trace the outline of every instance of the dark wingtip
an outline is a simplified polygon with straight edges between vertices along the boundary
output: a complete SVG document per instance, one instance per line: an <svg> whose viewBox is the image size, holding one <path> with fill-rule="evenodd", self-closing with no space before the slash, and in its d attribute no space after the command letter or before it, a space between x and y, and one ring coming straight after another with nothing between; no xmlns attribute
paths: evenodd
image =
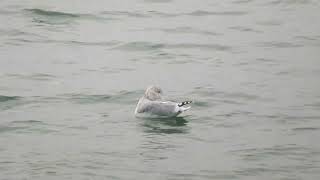
<svg viewBox="0 0 320 180"><path fill-rule="evenodd" d="M178 104L179 107L192 103L192 101L185 101Z"/></svg>

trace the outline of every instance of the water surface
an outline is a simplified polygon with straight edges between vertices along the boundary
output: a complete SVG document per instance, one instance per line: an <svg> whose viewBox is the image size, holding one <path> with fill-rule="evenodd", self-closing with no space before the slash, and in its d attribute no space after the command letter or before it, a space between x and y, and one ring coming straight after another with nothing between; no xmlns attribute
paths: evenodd
<svg viewBox="0 0 320 180"><path fill-rule="evenodd" d="M126 2L114 1L53 1L3 0L0 6L0 179L10 180L25 179L206 179L311 179L320 179L320 80L320 28L319 20L320 3L315 0L230 0L226 1L210 0L137 0ZM165 119L137 119L132 116L138 99L149 84L155 84L162 87L168 99L195 101L191 110L179 118Z"/></svg>

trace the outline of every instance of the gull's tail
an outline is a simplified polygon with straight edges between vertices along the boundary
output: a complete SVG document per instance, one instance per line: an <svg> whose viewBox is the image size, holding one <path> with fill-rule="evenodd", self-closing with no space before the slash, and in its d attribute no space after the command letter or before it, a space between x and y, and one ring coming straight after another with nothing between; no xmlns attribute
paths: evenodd
<svg viewBox="0 0 320 180"><path fill-rule="evenodd" d="M180 103L179 102L178 106L181 107L188 104L192 103L192 101L185 101Z"/></svg>

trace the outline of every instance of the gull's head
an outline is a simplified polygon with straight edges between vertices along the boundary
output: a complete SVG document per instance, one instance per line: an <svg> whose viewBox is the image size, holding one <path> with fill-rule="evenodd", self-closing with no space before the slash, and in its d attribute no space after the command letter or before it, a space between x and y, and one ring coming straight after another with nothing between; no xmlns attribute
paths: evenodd
<svg viewBox="0 0 320 180"><path fill-rule="evenodd" d="M150 86L146 89L145 94L144 96L148 99L152 101L158 100L162 99L161 98L162 91L160 87L154 86Z"/></svg>

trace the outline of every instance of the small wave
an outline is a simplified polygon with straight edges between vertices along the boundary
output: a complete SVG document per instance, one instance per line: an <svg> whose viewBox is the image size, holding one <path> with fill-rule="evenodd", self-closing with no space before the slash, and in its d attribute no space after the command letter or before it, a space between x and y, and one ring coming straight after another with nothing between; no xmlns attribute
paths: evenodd
<svg viewBox="0 0 320 180"><path fill-rule="evenodd" d="M151 16L140 12L136 12L120 11L104 11L99 14L103 15L116 16L134 17L143 18L147 17L151 17Z"/></svg>
<svg viewBox="0 0 320 180"><path fill-rule="evenodd" d="M9 101L21 99L21 97L19 96L8 96L0 95L0 102L4 102Z"/></svg>
<svg viewBox="0 0 320 180"><path fill-rule="evenodd" d="M283 25L283 22L276 20L271 20L269 21L265 21L257 22L256 24L264 26L278 26Z"/></svg>
<svg viewBox="0 0 320 180"><path fill-rule="evenodd" d="M142 42L128 42L130 43L126 43L122 45L120 45L112 49L126 50L131 51L139 51L154 50L164 48L164 45L159 43Z"/></svg>
<svg viewBox="0 0 320 180"><path fill-rule="evenodd" d="M190 13L186 13L185 15L196 16L207 16L211 15L226 16L237 16L244 15L248 14L248 12L242 11L226 11L216 12L208 11L196 10L198 11L194 11Z"/></svg>
<svg viewBox="0 0 320 180"><path fill-rule="evenodd" d="M21 74L6 74L7 77L19 78L20 79L37 80L47 80L45 81L49 80L54 79L57 77L55 76L50 74L42 73L34 73L32 74L25 74L27 75Z"/></svg>
<svg viewBox="0 0 320 180"><path fill-rule="evenodd" d="M255 29L243 26L233 26L231 27L230 28L230 29L237 30L243 32L249 32L262 33L262 31L256 30Z"/></svg>
<svg viewBox="0 0 320 180"><path fill-rule="evenodd" d="M229 46L217 44L201 44L189 43L169 44L160 43L142 42L130 42L116 47L112 49L126 50L131 51L146 51L162 49L186 49L199 48L205 50L227 51L231 51L233 48Z"/></svg>
<svg viewBox="0 0 320 180"><path fill-rule="evenodd" d="M304 4L308 4L317 2L318 1L314 1L314 2L310 0L276 0L268 2L267 2L264 4L271 5L285 5L285 6L289 5Z"/></svg>
<svg viewBox="0 0 320 180"><path fill-rule="evenodd" d="M56 40L50 39L52 40L37 41L40 43L46 43L61 44L70 45L87 46L114 46L120 43L117 41L90 41L92 42L86 41L69 40Z"/></svg>
<svg viewBox="0 0 320 180"><path fill-rule="evenodd" d="M8 96L0 95L0 110L6 110L14 108L19 106L24 105L29 103L30 102L23 97L19 96Z"/></svg>
<svg viewBox="0 0 320 180"><path fill-rule="evenodd" d="M175 28L158 28L160 29L155 28L151 28L143 29L143 31L161 31L169 33L174 33L179 34L183 33L188 34L198 34L205 35L216 36L221 35L223 34L211 31L195 29L191 27L179 27Z"/></svg>
<svg viewBox="0 0 320 180"><path fill-rule="evenodd" d="M265 158L271 155L275 157L279 157L284 155L287 156L304 156L304 155L309 153L307 148L303 147L294 144L290 144L284 145L286 144L282 145L276 145L271 147L257 148L248 148L236 150L233 151L233 153L236 153L243 157L243 158L247 160L253 159L255 160L259 158Z"/></svg>
<svg viewBox="0 0 320 180"><path fill-rule="evenodd" d="M99 46L110 47L118 45L120 43L117 41L87 41L69 40L63 40L45 39L41 39L37 37L36 37L31 40L23 38L10 38L11 42L13 42L18 43L14 45L18 45L30 43L49 44L58 44L67 45L84 46Z"/></svg>
<svg viewBox="0 0 320 180"><path fill-rule="evenodd" d="M15 131L27 128L25 127L13 127L0 125L0 133L4 133L8 132Z"/></svg>
<svg viewBox="0 0 320 180"><path fill-rule="evenodd" d="M253 0L235 0L237 1L233 1L232 3L237 4L243 4L253 2Z"/></svg>
<svg viewBox="0 0 320 180"><path fill-rule="evenodd" d="M275 42L271 41L273 42L262 42L257 44L261 47L274 48L291 48L302 47L302 45L298 44L296 44L288 42Z"/></svg>
<svg viewBox="0 0 320 180"><path fill-rule="evenodd" d="M81 16L81 14L68 13L64 12L54 11L39 9L35 8L36 9L25 9L25 11L30 12L37 15L45 16L60 17L77 18Z"/></svg>
<svg viewBox="0 0 320 180"><path fill-rule="evenodd" d="M24 11L31 14L33 18L33 21L40 24L59 25L69 24L74 22L74 20L78 20L78 19L82 20L86 19L93 20L100 20L98 21L105 20L114 20L114 18L99 16L101 15L90 14L76 13L72 13L57 11L46 10L40 9L34 8L36 9L24 9Z"/></svg>
<svg viewBox="0 0 320 180"><path fill-rule="evenodd" d="M294 128L291 130L296 131L312 131L319 130L320 128L316 127L301 127L297 128Z"/></svg>
<svg viewBox="0 0 320 180"><path fill-rule="evenodd" d="M202 107L210 107L211 106L209 102L203 101L196 101L193 103L195 106Z"/></svg>
<svg viewBox="0 0 320 180"><path fill-rule="evenodd" d="M67 94L61 95L61 97L75 103L85 104L100 103L120 103L129 104L135 102L137 97L138 92L132 91L121 91L117 93L112 95L100 94ZM139 93L140 94L141 94L140 90Z"/></svg>
<svg viewBox="0 0 320 180"><path fill-rule="evenodd" d="M41 121L37 120L20 120L18 121L13 121L10 123L17 124L45 124Z"/></svg>
<svg viewBox="0 0 320 180"><path fill-rule="evenodd" d="M109 95L95 95L79 94L64 94L66 95L62 95L71 101L73 102L80 103L97 103L104 102L112 97Z"/></svg>

